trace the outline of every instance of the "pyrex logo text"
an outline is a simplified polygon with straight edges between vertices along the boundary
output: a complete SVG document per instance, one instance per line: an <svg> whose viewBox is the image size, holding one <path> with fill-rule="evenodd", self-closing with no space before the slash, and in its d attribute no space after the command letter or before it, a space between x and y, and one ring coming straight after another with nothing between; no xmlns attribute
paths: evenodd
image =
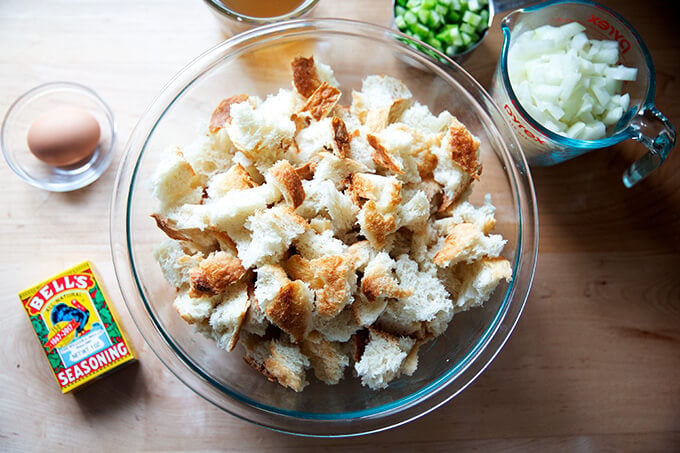
<svg viewBox="0 0 680 453"><path fill-rule="evenodd" d="M594 24L597 27L606 32L616 41L618 41L623 55L631 48L630 42L624 38L622 34L612 25L606 21L599 17L592 15L591 14L591 18L586 22Z"/></svg>

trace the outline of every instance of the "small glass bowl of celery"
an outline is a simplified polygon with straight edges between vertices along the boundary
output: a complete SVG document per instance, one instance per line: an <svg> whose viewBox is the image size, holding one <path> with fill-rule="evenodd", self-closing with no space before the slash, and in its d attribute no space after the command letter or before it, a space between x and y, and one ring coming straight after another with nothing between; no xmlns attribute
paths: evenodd
<svg viewBox="0 0 680 453"><path fill-rule="evenodd" d="M414 47L439 60L444 60L436 54L417 42L423 42L454 59L458 59L473 49L482 39L488 30L491 15L489 0L394 0L394 24L398 30L412 37L416 41L408 43Z"/></svg>

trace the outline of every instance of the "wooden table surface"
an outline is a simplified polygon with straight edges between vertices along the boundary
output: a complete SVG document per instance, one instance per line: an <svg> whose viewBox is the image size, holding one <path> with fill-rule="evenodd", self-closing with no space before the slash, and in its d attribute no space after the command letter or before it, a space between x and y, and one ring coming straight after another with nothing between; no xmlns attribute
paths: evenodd
<svg viewBox="0 0 680 453"><path fill-rule="evenodd" d="M0 450L89 450L101 445L108 450L147 450L316 451L459 451L463 450L558 451L680 451L680 176L680 150L676 150L662 169L633 189L624 189L620 174L641 152L640 145L629 143L598 151L553 168L534 169L540 224L539 258L533 288L523 315L507 345L483 375L458 397L433 413L403 427L373 435L349 439L305 439L272 432L234 418L201 399L170 374L143 341L125 309L117 287L109 250L108 207L117 165L130 130L167 80L199 53L226 38L209 9L200 0L3 0L0 4L0 113L4 113L14 99L35 85L54 80L74 80L94 88L111 106L119 123L114 162L100 180L85 189L63 194L44 192L22 182L4 163L0 164L1 199L0 236L3 254L0 264L0 298L3 309L0 338ZM85 258L94 261L142 360L138 363L74 395L61 395L19 302L16 292ZM605 1L636 26L650 48L657 72L657 105L676 125L680 125L680 26L662 1ZM387 25L390 1L322 0L313 15L355 18ZM483 45L464 66L487 88L499 54L501 38L497 19Z"/></svg>

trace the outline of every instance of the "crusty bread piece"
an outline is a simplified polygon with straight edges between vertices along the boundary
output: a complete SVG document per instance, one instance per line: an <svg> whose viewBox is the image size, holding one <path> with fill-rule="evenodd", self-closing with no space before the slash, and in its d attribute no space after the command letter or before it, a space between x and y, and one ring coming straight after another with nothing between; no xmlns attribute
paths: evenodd
<svg viewBox="0 0 680 453"><path fill-rule="evenodd" d="M166 158L162 160L152 177L151 184L153 195L160 201L162 212L184 204L197 204L201 202L203 188L201 179L194 171L189 163L185 160L181 151L178 147L168 150Z"/></svg>
<svg viewBox="0 0 680 453"><path fill-rule="evenodd" d="M354 243L345 250L345 256L347 256L349 260L349 264L354 270L363 272L366 266L373 257L375 253L375 251L370 245L369 241L365 240Z"/></svg>
<svg viewBox="0 0 680 453"><path fill-rule="evenodd" d="M268 171L265 177L267 181L275 187L281 192L286 203L294 209L298 207L305 200L305 192L300 178L293 166L286 160L281 160L272 166Z"/></svg>
<svg viewBox="0 0 680 453"><path fill-rule="evenodd" d="M178 289L184 286L188 286L189 274L191 269L198 265L199 262L204 259L203 255L199 253L194 255L187 255L180 242L167 238L154 247L153 254L154 258L160 265L164 277L171 285Z"/></svg>
<svg viewBox="0 0 680 453"><path fill-rule="evenodd" d="M471 176L462 168L453 161L448 150L444 147L434 147L433 151L437 158L437 165L433 172L434 180L442 186L447 202L440 211L444 211L451 205L460 198L463 193L469 188L473 180Z"/></svg>
<svg viewBox="0 0 680 453"><path fill-rule="evenodd" d="M359 212L357 219L361 229L361 233L368 239L372 247L376 249L380 249L385 246L387 240L387 236L397 230L397 222L393 214L387 214L383 215L378 209L374 200L369 200L364 205Z"/></svg>
<svg viewBox="0 0 680 453"><path fill-rule="evenodd" d="M373 325L386 308L389 299L386 297L378 297L370 301L364 293L359 293L352 304L351 307L354 318L357 324L363 327L368 327Z"/></svg>
<svg viewBox="0 0 680 453"><path fill-rule="evenodd" d="M411 339L407 337L400 337L400 346L403 351L408 353L402 364L400 369L400 373L411 377L416 370L418 365L418 355L420 347L424 342L420 340L413 343L410 342Z"/></svg>
<svg viewBox="0 0 680 453"><path fill-rule="evenodd" d="M289 335L294 343L301 343L311 329L312 325L311 319L313 308L313 294L304 282L298 280L284 284L265 309L265 314L268 320L273 324Z"/></svg>
<svg viewBox="0 0 680 453"><path fill-rule="evenodd" d="M413 290L400 286L393 272L396 264L392 258L385 252L379 252L375 256L368 264L365 269L361 284L361 291L366 297L368 301L374 301L380 298L405 298L413 295Z"/></svg>
<svg viewBox="0 0 680 453"><path fill-rule="evenodd" d="M312 229L309 229L296 238L293 243L301 256L307 259L314 259L329 255L342 255L348 247L343 242L333 236L333 231L329 229L319 233Z"/></svg>
<svg viewBox="0 0 680 453"><path fill-rule="evenodd" d="M317 154L323 151L332 151L335 142L334 133L332 126L332 120L329 118L324 118L319 121L314 121L296 134L295 138L296 148L291 150L286 154L286 158L293 164L298 165L303 165L310 162L314 162L319 160Z"/></svg>
<svg viewBox="0 0 680 453"><path fill-rule="evenodd" d="M365 124L367 129L371 132L378 132L385 128L389 125L397 121L402 115L412 104L413 100L411 99L405 99L397 99L388 107L381 108L376 110L369 110L366 114Z"/></svg>
<svg viewBox="0 0 680 453"><path fill-rule="evenodd" d="M159 229L165 233L168 238L183 242L183 247L188 250L199 251L206 254L209 253L219 246L218 240L215 236L202 231L198 229L185 229L179 228L174 220L167 218L160 214L155 213L151 215Z"/></svg>
<svg viewBox="0 0 680 453"><path fill-rule="evenodd" d="M216 133L231 121L231 106L234 104L238 104L247 101L249 96L246 94L239 94L222 100L212 113L209 124L209 133Z"/></svg>
<svg viewBox="0 0 680 453"><path fill-rule="evenodd" d="M214 175L209 181L206 192L209 198L216 199L223 197L230 191L235 190L244 190L252 188L258 185L252 178L246 169L239 163L235 163L225 172Z"/></svg>
<svg viewBox="0 0 680 453"><path fill-rule="evenodd" d="M200 205L203 209L197 210L197 215L203 215L207 216L208 226L212 227L218 230L230 233L243 227L246 218L252 215L256 210L265 208L270 204L274 203L281 199L281 194L276 188L269 184L264 184L255 188L239 191L233 190L229 192L224 196L205 205ZM199 218L199 222L206 222L205 218Z"/></svg>
<svg viewBox="0 0 680 453"><path fill-rule="evenodd" d="M331 123L333 131L334 141L333 152L338 158L345 159L350 157L350 144L351 138L348 132L345 122L340 118L333 115Z"/></svg>
<svg viewBox="0 0 680 453"><path fill-rule="evenodd" d="M226 171L230 167L235 149L228 135L223 128L214 133L202 135L182 149L182 154L185 159L191 166L193 170L203 181L208 178L217 173Z"/></svg>
<svg viewBox="0 0 680 453"><path fill-rule="evenodd" d="M309 97L299 112L308 113L316 122L327 116L334 108L341 96L340 90L334 86L329 85L327 82L322 82Z"/></svg>
<svg viewBox="0 0 680 453"><path fill-rule="evenodd" d="M402 201L401 193L402 183L393 176L384 176L366 173L356 173L351 176L348 191L356 204L360 204L359 199L374 200L378 211L384 214L394 212Z"/></svg>
<svg viewBox="0 0 680 453"><path fill-rule="evenodd" d="M422 144L419 142L422 138L411 129L401 124L393 124L379 132L367 135L367 139L376 152L373 157L376 164L380 165L389 169L393 172L397 174L399 179L405 182L409 182L416 183L421 181L419 167L418 167Z"/></svg>
<svg viewBox="0 0 680 453"><path fill-rule="evenodd" d="M250 301L247 292L247 286L244 282L232 286L223 293L220 304L217 305L210 316L209 323L213 330L213 334L218 346L228 351L232 351L238 342L240 331L250 305Z"/></svg>
<svg viewBox="0 0 680 453"><path fill-rule="evenodd" d="M265 313L268 306L281 291L284 286L290 282L284 269L280 265L266 264L259 267L255 270L256 274L256 280L254 290L254 296L261 312Z"/></svg>
<svg viewBox="0 0 680 453"><path fill-rule="evenodd" d="M470 133L464 125L454 118L451 122L442 144L447 150L452 160L472 177L473 179L478 180L482 170L478 151L480 144L479 140Z"/></svg>
<svg viewBox="0 0 680 453"><path fill-rule="evenodd" d="M351 229L355 223L357 208L349 197L336 189L334 184L330 181L322 181L315 179L309 181L303 181L303 185L306 195L305 202L295 211L304 218L312 218L320 214L328 216L333 223L336 233L342 233Z"/></svg>
<svg viewBox="0 0 680 453"><path fill-rule="evenodd" d="M298 56L293 59L291 65L293 76L293 83L295 88L300 94L306 98L312 95L321 83L321 81L317 72L313 56L308 58Z"/></svg>
<svg viewBox="0 0 680 453"><path fill-rule="evenodd" d="M239 257L242 261L245 268L260 265L266 262L277 262L287 250L295 238L304 233L308 226L306 221L287 206L276 206L272 208L259 211L248 218L245 223L245 228L251 232L251 240L246 248L237 246L239 250Z"/></svg>
<svg viewBox="0 0 680 453"><path fill-rule="evenodd" d="M454 117L447 111L443 111L437 117L432 114L427 106L423 105L416 101L408 109L404 111L398 121L414 129L433 134L444 132L451 123Z"/></svg>
<svg viewBox="0 0 680 453"><path fill-rule="evenodd" d="M348 177L352 174L368 170L364 165L349 158L340 158L334 154L323 152L318 154L321 158L316 167L314 178L321 181L325 180L332 181L338 190L343 190L347 183Z"/></svg>
<svg viewBox="0 0 680 453"><path fill-rule="evenodd" d="M454 224L463 223L474 223L483 233L488 234L496 225L495 213L496 209L492 203L490 194L486 194L484 204L477 207L466 201L464 201L454 206L451 213L451 217L442 220L438 223L447 227L444 231L448 233L452 223Z"/></svg>
<svg viewBox="0 0 680 453"><path fill-rule="evenodd" d="M329 341L343 343L349 341L350 339L360 327L354 318L351 307L347 307L336 316L327 320L319 317L314 318L314 329L320 333L322 337Z"/></svg>
<svg viewBox="0 0 680 453"><path fill-rule="evenodd" d="M264 362L264 366L270 376L274 378L282 385L290 388L297 392L302 391L309 383L306 379L306 374L305 369L310 366L309 359L302 353L297 345L288 344L278 340L272 340L269 344L270 355Z"/></svg>
<svg viewBox="0 0 680 453"><path fill-rule="evenodd" d="M249 306L242 327L242 332L259 336L265 336L267 328L269 325L264 313L260 307L255 296L255 286L252 280L248 279L247 289L247 293L249 301Z"/></svg>
<svg viewBox="0 0 680 453"><path fill-rule="evenodd" d="M430 203L425 192L418 190L403 190L403 202L399 207L397 214L397 220L398 228L406 227L416 231L420 230L430 217Z"/></svg>
<svg viewBox="0 0 680 453"><path fill-rule="evenodd" d="M403 341L400 346L400 339L385 332L371 328L369 331L369 340L365 347L360 360L355 365L355 369L363 385L375 390L386 388L391 381L400 375L402 365L410 350L404 352L404 348L411 342L411 348L416 341L411 339Z"/></svg>
<svg viewBox="0 0 680 453"><path fill-rule="evenodd" d="M281 90L275 95L270 95L256 109L248 102L232 105L230 110L231 114L231 121L226 128L230 138L236 148L255 163L262 173L281 158L292 142L296 130L295 125L290 119L291 114L300 108L301 99L298 95L286 90Z"/></svg>
<svg viewBox="0 0 680 453"><path fill-rule="evenodd" d="M189 279L191 286L191 290L190 294L193 296L206 295L216 295L225 291L227 287L239 281L246 271L238 258L224 251L217 251L212 253L189 271Z"/></svg>
<svg viewBox="0 0 680 453"><path fill-rule="evenodd" d="M423 272L418 269L418 264L406 255L401 255L397 261L395 269L401 287L410 289L414 292L408 297L392 300L386 310L396 315L398 320L402 321L406 325L413 321L432 321L438 313L442 312L453 315L453 306L449 294L434 272Z"/></svg>
<svg viewBox="0 0 680 453"><path fill-rule="evenodd" d="M484 256L491 257L498 257L507 241L500 235L494 234L490 235L486 235L479 229L477 225L469 223L461 223L453 226L445 239L443 247L437 253L434 257L433 261L439 266L445 266L462 262L472 262L477 260Z"/></svg>
<svg viewBox="0 0 680 453"><path fill-rule="evenodd" d="M507 259L500 257L495 258L483 258L469 265L462 266L461 275L462 284L460 294L456 300L454 308L455 312L465 311L473 307L479 306L487 301L502 279L503 280L510 281L512 277L512 269L510 263Z"/></svg>
<svg viewBox="0 0 680 453"><path fill-rule="evenodd" d="M349 358L339 343L326 340L317 332L312 332L306 340L302 343L301 348L302 353L308 357L316 378L327 384L332 385L337 384L343 377L345 368L349 365Z"/></svg>
<svg viewBox="0 0 680 453"><path fill-rule="evenodd" d="M178 292L172 305L183 320L190 324L196 324L206 320L210 317L214 308L221 300L223 296L215 296L203 295L196 297L191 296L187 290Z"/></svg>
<svg viewBox="0 0 680 453"><path fill-rule="evenodd" d="M333 256L325 256L312 261L312 265L315 272L315 278L321 282L322 286L318 288L314 288L316 296L316 313L320 318L325 319L332 318L338 315L343 309L352 299L352 283L356 278L352 268L350 266L347 258L342 255L337 255Z"/></svg>
<svg viewBox="0 0 680 453"><path fill-rule="evenodd" d="M352 103L350 109L351 113L359 118L362 122L366 121L368 111L375 110L388 109L396 102L404 102L400 100L408 100L412 98L411 92L401 81L392 77L383 75L372 75L365 78L362 82L362 88L360 92L352 91Z"/></svg>
<svg viewBox="0 0 680 453"><path fill-rule="evenodd" d="M351 137L350 146L349 157L365 166L369 172L375 172L376 166L373 159L374 149L369 143L365 135L356 134Z"/></svg>

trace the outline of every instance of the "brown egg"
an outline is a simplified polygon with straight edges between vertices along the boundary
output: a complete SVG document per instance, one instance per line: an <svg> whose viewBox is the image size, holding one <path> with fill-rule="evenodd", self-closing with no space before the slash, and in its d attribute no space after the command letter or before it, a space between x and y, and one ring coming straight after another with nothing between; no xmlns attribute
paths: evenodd
<svg viewBox="0 0 680 453"><path fill-rule="evenodd" d="M90 156L97 147L100 137L100 127L98 122L88 111L78 108L65 106L49 111L37 118L29 128L27 136L27 143L30 150L37 158L52 166L69 166L84 160Z"/></svg>

